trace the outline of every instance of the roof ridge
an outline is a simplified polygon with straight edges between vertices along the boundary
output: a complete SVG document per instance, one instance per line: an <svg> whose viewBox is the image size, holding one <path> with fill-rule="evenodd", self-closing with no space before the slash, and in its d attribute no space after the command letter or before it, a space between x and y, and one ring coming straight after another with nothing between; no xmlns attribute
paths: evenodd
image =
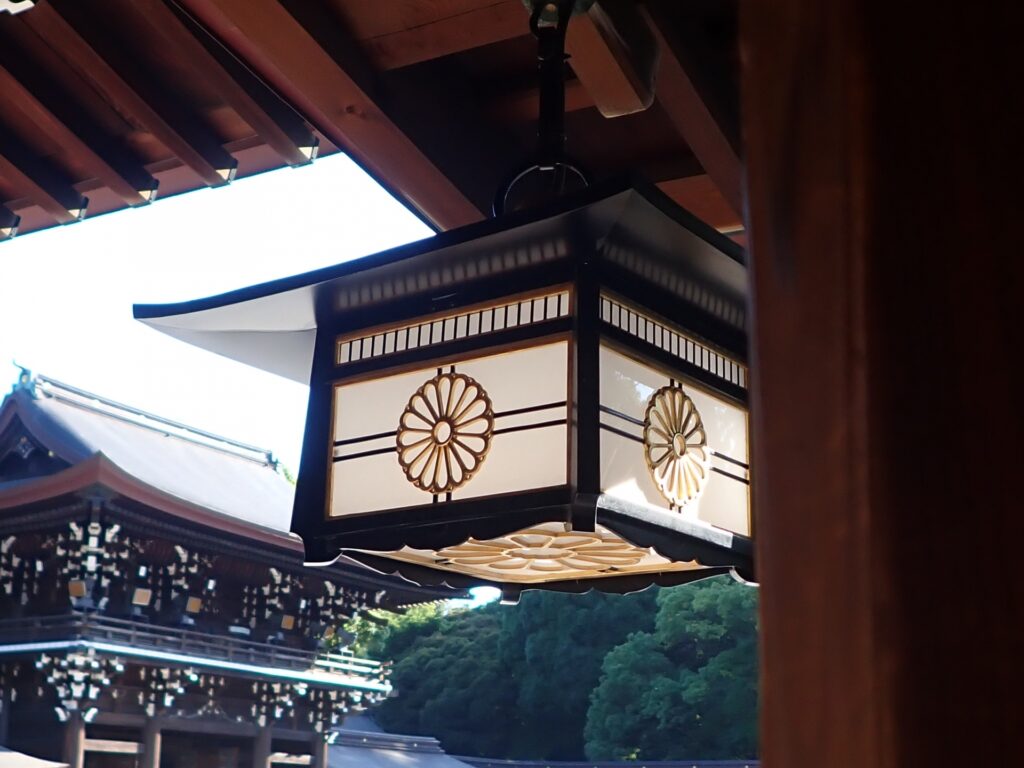
<svg viewBox="0 0 1024 768"><path fill-rule="evenodd" d="M252 445L188 425L79 388L41 374L33 374L28 381L22 380L19 385L34 397L49 397L106 416L120 419L145 429L160 432L172 431L175 436L210 448L251 460L262 461L277 470L278 462L271 450Z"/></svg>

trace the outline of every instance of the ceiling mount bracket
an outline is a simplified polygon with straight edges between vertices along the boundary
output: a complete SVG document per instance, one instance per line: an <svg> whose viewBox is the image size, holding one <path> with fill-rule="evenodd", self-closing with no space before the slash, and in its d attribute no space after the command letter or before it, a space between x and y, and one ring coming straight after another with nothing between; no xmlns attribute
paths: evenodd
<svg viewBox="0 0 1024 768"><path fill-rule="evenodd" d="M574 0L540 0L533 4L529 22L530 30L538 43L539 104L538 141L534 157L525 167L513 174L507 182L501 186L493 205L493 215L499 216L506 212L536 205L589 186L589 176L567 157L565 150L565 97L564 66L569 57L565 51L566 32L570 18L579 4Z"/></svg>

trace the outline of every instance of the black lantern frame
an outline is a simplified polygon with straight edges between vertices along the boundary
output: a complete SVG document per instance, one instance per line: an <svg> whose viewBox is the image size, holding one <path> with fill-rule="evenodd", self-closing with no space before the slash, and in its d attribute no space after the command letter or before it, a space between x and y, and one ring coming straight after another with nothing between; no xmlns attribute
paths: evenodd
<svg viewBox="0 0 1024 768"><path fill-rule="evenodd" d="M545 207L490 220L335 267L187 304L135 307L135 316L167 333L268 370L310 382L310 399L292 525L305 544L307 561L327 564L342 556L420 583L459 586L494 584L514 594L522 589L632 591L655 583L667 586L726 572L753 582L752 539L680 514L611 495L602 489L601 430L638 439L612 424L609 415L636 425L637 417L615 412L600 402L602 346L746 409L746 270L742 248L685 211L648 184L635 182L594 188ZM331 480L337 445L333 407L337 387L410 369L449 371L462 360L555 342L568 344L565 416L567 434L565 484L463 499L433 493L431 502L342 516L331 516ZM401 548L435 551L470 540L488 540L552 521L582 533L602 529L675 562L696 562L702 569L620 574L613 569L594 578L509 583L390 557ZM529 304L529 321L475 333L466 333L471 317L492 309ZM426 343L410 345L398 337L413 326L429 329ZM749 484L749 465L729 458L737 467L732 480ZM377 446L395 436L377 433Z"/></svg>

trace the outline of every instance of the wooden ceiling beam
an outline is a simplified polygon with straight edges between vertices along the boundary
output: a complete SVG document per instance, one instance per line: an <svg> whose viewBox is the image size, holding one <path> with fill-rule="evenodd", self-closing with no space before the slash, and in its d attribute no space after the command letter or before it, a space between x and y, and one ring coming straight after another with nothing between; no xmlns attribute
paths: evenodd
<svg viewBox="0 0 1024 768"><path fill-rule="evenodd" d="M741 216L743 211L743 165L726 132L698 91L692 78L658 24L668 24L661 18L651 20L648 14L649 27L654 34L659 50L656 84L657 97L659 104L735 213ZM642 13L650 14L645 8Z"/></svg>
<svg viewBox="0 0 1024 768"><path fill-rule="evenodd" d="M19 139L4 128L0 126L0 174L20 193L39 206L61 225L84 219L89 200L79 193L64 176L44 159L39 157Z"/></svg>
<svg viewBox="0 0 1024 768"><path fill-rule="evenodd" d="M256 73L303 113L304 117L335 144L347 151L366 169L443 230L481 220L482 214L466 197L396 125L381 108L277 0L182 0L183 4L202 24L239 54Z"/></svg>
<svg viewBox="0 0 1024 768"><path fill-rule="evenodd" d="M132 116L186 166L193 170L208 186L221 186L231 180L237 163L209 131L181 119L178 112L157 94L149 92L137 82L130 84L108 62L106 58L69 23L51 3L41 3L19 18L75 68L79 75L88 80L116 108ZM124 67L125 72L133 71L135 67Z"/></svg>
<svg viewBox="0 0 1024 768"><path fill-rule="evenodd" d="M729 233L741 231L744 225L742 218L725 198L713 180L706 173L692 176L662 181L657 183L658 188L683 207L711 226L723 232Z"/></svg>
<svg viewBox="0 0 1024 768"><path fill-rule="evenodd" d="M68 151L81 158L88 171L131 206L146 204L154 197L158 183L129 153L119 149L112 140L99 134L95 127L67 116L72 104L58 95L43 101L47 89L34 78L26 80L32 73L22 73L19 77L0 64L0 89L8 106L16 109L44 134L50 138L64 151Z"/></svg>
<svg viewBox="0 0 1024 768"><path fill-rule="evenodd" d="M254 77L234 60L229 52L201 26L183 14L176 13L161 0L131 0L145 22L169 47L178 51L197 75L205 80L246 123L290 166L299 166L309 163L315 156L317 140L301 118L274 94L256 82ZM253 95L260 87L265 92L256 97ZM241 84L242 80L247 81L248 89Z"/></svg>
<svg viewBox="0 0 1024 768"><path fill-rule="evenodd" d="M528 14L521 0L502 0L496 3L428 23L359 41L367 57L378 71L391 70L528 34Z"/></svg>
<svg viewBox="0 0 1024 768"><path fill-rule="evenodd" d="M489 115L498 122L508 123L535 122L539 117L539 89L535 86L528 89L515 91L496 98L488 106ZM593 97L579 80L572 79L565 81L565 113L595 107Z"/></svg>
<svg viewBox="0 0 1024 768"><path fill-rule="evenodd" d="M569 63L579 80L589 93L594 103L605 117L617 117L645 110L652 104L654 96L653 76L657 50L655 41L646 21L639 13L634 3L611 0L600 0L593 4L587 12L573 17L567 27L566 50L570 57Z"/></svg>
<svg viewBox="0 0 1024 768"><path fill-rule="evenodd" d="M12 211L0 204L0 241L14 237L17 233L20 222L20 217Z"/></svg>

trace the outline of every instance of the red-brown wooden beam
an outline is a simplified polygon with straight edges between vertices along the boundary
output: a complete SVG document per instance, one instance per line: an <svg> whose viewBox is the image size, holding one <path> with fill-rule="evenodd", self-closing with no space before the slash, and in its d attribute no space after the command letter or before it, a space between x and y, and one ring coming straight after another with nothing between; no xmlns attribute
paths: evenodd
<svg viewBox="0 0 1024 768"><path fill-rule="evenodd" d="M1019 225L1020 123L1003 83L1020 82L1019 25L1013 4L957 7L923 15L919 6L866 0L746 0L742 8L743 109L753 289L752 402L758 573L761 584L761 754L764 768L836 768L1003 765L1020 753L1024 584L1019 565L1024 529L1020 483L1024 407L1019 374L1024 266Z"/></svg>
<svg viewBox="0 0 1024 768"><path fill-rule="evenodd" d="M191 13L246 61L248 65L302 113L305 118L334 143L347 151L374 176L389 186L441 229L450 229L481 219L483 215L389 118L381 108L313 38L277 0L181 0Z"/></svg>
<svg viewBox="0 0 1024 768"><path fill-rule="evenodd" d="M361 40L361 44L367 57L377 70L386 71L433 59L528 34L528 13L521 0L501 0L492 4L435 20L431 22Z"/></svg>
<svg viewBox="0 0 1024 768"><path fill-rule="evenodd" d="M49 162L37 155L16 136L0 125L0 173L19 193L39 206L59 224L66 224L81 220L85 216L88 200L72 186L72 182Z"/></svg>
<svg viewBox="0 0 1024 768"><path fill-rule="evenodd" d="M497 96L488 106L488 113L493 119L514 124L535 121L539 118L539 90L535 87L525 90L520 90ZM566 113L594 107L593 97L578 79L570 79L565 82L565 109Z"/></svg>
<svg viewBox="0 0 1024 768"><path fill-rule="evenodd" d="M650 106L654 97L654 63L656 59L656 42L645 20L637 10L634 3L598 0L585 13L573 15L568 26L565 45L571 67L601 113L610 118L642 111Z"/></svg>
<svg viewBox="0 0 1024 768"><path fill-rule="evenodd" d="M139 16L169 47L182 55L194 72L196 77L204 79L288 165L299 166L311 161L316 145L312 132L302 126L302 120L283 103L274 104L273 97L258 102L227 70L207 46L218 45L200 28L186 26L188 20L182 18L161 0L132 0L132 5L139 11ZM203 43L194 32L207 38Z"/></svg>
<svg viewBox="0 0 1024 768"><path fill-rule="evenodd" d="M660 53L656 79L656 93L659 104L737 215L743 213L743 165L737 152L728 139L726 133L702 98L693 81L657 24L666 22L660 18L650 22L650 28L654 33Z"/></svg>
<svg viewBox="0 0 1024 768"><path fill-rule="evenodd" d="M98 181L109 188L130 206L148 203L155 194L157 182L136 160L117 148L112 141L87 143L81 136L96 133L94 129L73 121L66 116L70 104L57 96L47 104L43 102L42 88L31 90L17 77L0 64L0 90L4 95L4 101L8 109L17 109L37 128L63 150L81 159L82 163Z"/></svg>
<svg viewBox="0 0 1024 768"><path fill-rule="evenodd" d="M39 3L30 12L18 16L18 22L26 25L63 56L81 77L87 79L112 105L135 117L145 128L186 166L193 170L208 186L219 186L229 182L236 162L211 133L185 120L162 100L144 96L138 84L131 84L64 18L52 3Z"/></svg>
<svg viewBox="0 0 1024 768"><path fill-rule="evenodd" d="M722 195L718 187L708 175L701 174L687 177L658 182L657 186L677 203L711 226L723 232L735 232L743 228L743 220Z"/></svg>

